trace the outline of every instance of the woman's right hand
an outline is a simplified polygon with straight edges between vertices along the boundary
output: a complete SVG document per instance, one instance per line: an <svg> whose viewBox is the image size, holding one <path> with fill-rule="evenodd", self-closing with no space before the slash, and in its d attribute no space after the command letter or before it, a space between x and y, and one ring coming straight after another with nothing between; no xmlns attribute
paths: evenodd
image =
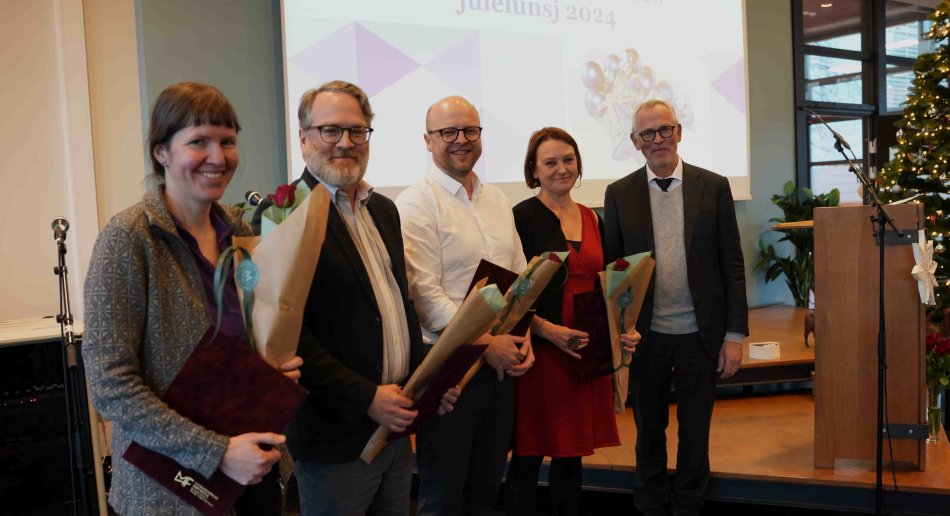
<svg viewBox="0 0 950 516"><path fill-rule="evenodd" d="M565 353L576 359L581 359L581 356L575 351L585 348L589 343L589 334L585 332L573 329L546 321L540 328L540 336L544 339L554 344Z"/></svg>
<svg viewBox="0 0 950 516"><path fill-rule="evenodd" d="M282 444L287 440L285 436L273 433L247 433L229 438L228 445L221 462L220 469L224 474L242 485L252 485L260 482L263 478L280 459L280 452L271 447ZM261 446L265 445L266 449Z"/></svg>

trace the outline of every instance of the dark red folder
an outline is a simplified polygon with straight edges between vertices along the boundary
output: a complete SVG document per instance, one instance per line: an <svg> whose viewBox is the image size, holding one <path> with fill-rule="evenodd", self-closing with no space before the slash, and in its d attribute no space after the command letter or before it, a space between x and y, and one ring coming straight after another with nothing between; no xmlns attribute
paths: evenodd
<svg viewBox="0 0 950 516"><path fill-rule="evenodd" d="M429 386L416 403L416 409L420 412L415 420L404 432L391 434L387 440L391 440L415 433L432 415L436 413L443 394L450 388L457 385L475 362L479 359L488 346L470 344L459 347L448 361L445 367ZM478 281L488 277L488 284L495 284L501 292L506 292L518 277L514 272L482 259L477 268L468 289L470 292ZM525 316L510 333L517 335L525 335L529 327L533 312L529 311Z"/></svg>
<svg viewBox="0 0 950 516"><path fill-rule="evenodd" d="M504 295L518 277L519 275L505 268L483 259L479 263L468 289L469 292L480 279L488 278L488 284L496 284L498 288ZM530 327L530 323L534 315L534 309L528 311L525 315L512 330L509 334L520 336L526 335Z"/></svg>
<svg viewBox="0 0 950 516"><path fill-rule="evenodd" d="M172 408L185 417L196 423L221 434L234 436L250 432L282 432L307 394L305 390L248 349L246 345L220 333L212 339L213 329L208 329L162 398ZM224 515L244 491L243 486L226 476L218 469L209 480L167 457L133 442L123 455L124 459L140 469L166 488L206 515Z"/></svg>
<svg viewBox="0 0 950 516"><path fill-rule="evenodd" d="M452 355L441 372L429 385L416 403L418 414L412 424L403 432L390 434L389 441L416 433L425 421L436 414L443 395L448 389L457 385L471 367L481 356L488 345L468 344L459 347Z"/></svg>
<svg viewBox="0 0 950 516"><path fill-rule="evenodd" d="M613 361L606 307L602 292L600 289L575 293L573 299L573 306L574 328L589 333L589 344L576 352L583 358L570 362L576 366L574 370L576 379L583 381L599 376L608 375L613 372Z"/></svg>

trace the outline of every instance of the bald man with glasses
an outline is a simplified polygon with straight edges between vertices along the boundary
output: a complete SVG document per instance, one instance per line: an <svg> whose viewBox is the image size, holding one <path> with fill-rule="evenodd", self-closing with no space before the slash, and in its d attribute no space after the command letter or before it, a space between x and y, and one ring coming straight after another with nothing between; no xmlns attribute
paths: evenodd
<svg viewBox="0 0 950 516"><path fill-rule="evenodd" d="M427 112L424 140L432 158L432 166L423 179L400 194L396 201L402 220L411 296L419 316L426 342L434 344L463 301L481 258L518 273L527 268L510 201L498 188L481 182L473 169L482 152L480 119L477 110L463 97L448 97L433 104ZM485 354L487 365L470 381L451 414L427 421L416 437L418 466L420 474L419 515L485 514L494 506L502 477L514 422L514 377L523 375L533 364L533 355L528 338L507 336L493 337L486 334L477 341L489 345Z"/></svg>

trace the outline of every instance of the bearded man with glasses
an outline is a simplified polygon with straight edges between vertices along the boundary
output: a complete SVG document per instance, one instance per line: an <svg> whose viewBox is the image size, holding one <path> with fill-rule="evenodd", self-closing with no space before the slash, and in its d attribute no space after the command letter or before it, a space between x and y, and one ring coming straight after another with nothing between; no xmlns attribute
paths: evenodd
<svg viewBox="0 0 950 516"><path fill-rule="evenodd" d="M326 188L331 198L325 238L306 305L297 355L303 358L300 382L310 393L287 429L288 446L295 462L302 515L409 515L412 471L410 438L393 439L369 465L358 457L379 424L394 432L403 432L417 416L413 401L401 393L401 387L422 360L423 351L418 319L410 302L399 216L393 201L375 192L363 178L367 166L373 114L368 97L358 86L342 81L333 81L303 94L298 109L300 146L307 166L297 183L302 181L311 189ZM442 410L450 410L458 390L453 388L443 399ZM271 201L265 199L255 212L255 223Z"/></svg>
<svg viewBox="0 0 950 516"><path fill-rule="evenodd" d="M637 432L634 498L636 506L644 515L699 514L709 475L708 440L717 379L733 376L741 365L743 340L749 334L743 258L732 195L727 178L683 162L676 151L683 133L672 106L661 100L646 101L635 112L631 141L646 159L646 166L608 186L605 196L605 255L609 261L635 253L653 251L656 261L655 273L637 321L637 330L643 337L631 360L630 389ZM666 428L668 424L671 386L675 386L678 426L678 446L675 476L671 487L667 472Z"/></svg>
<svg viewBox="0 0 950 516"><path fill-rule="evenodd" d="M426 114L426 131L423 136L434 163L423 179L400 194L396 201L402 220L411 296L420 318L426 343L434 344L465 298L471 280L481 258L520 274L527 266L515 224L510 201L498 188L481 182L473 169L482 152L482 128L477 110L463 97L448 97L433 104ZM427 421L416 437L418 467L420 472L419 515L485 514L494 506L502 478L514 422L514 377L524 375L534 362L529 337L485 335L475 342L489 345L484 355L487 363L465 388L465 393L451 413Z"/></svg>

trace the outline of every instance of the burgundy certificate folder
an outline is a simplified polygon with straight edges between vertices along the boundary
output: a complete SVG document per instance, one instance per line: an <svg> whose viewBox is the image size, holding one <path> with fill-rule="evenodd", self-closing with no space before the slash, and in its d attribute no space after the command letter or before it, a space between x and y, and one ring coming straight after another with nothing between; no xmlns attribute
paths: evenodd
<svg viewBox="0 0 950 516"><path fill-rule="evenodd" d="M443 395L450 388L456 386L473 364L480 358L488 345L467 344L459 347L452 355L441 372L429 385L416 403L417 416L411 425L403 432L390 434L389 441L416 433L423 424L431 417L436 414Z"/></svg>
<svg viewBox="0 0 950 516"><path fill-rule="evenodd" d="M511 271L486 260L482 259L479 264L474 274L468 290L470 291L480 279L488 278L488 284L496 284L498 288L502 293L506 293L519 275ZM512 330L510 334L518 336L523 336L527 334L535 311L531 308Z"/></svg>
<svg viewBox="0 0 950 516"><path fill-rule="evenodd" d="M583 358L570 362L576 364L575 373L577 379L583 381L599 376L608 375L613 372L612 350L605 302L600 289L575 293L573 299L574 328L589 333L589 344L576 352Z"/></svg>
<svg viewBox="0 0 950 516"><path fill-rule="evenodd" d="M169 406L183 416L204 427L224 435L234 436L250 432L269 432L282 433L308 392L275 369L241 343L220 333L212 339L213 327L202 338L162 398ZM206 515L224 515L244 491L244 486L225 476L219 469L208 479L167 457L133 442L123 455L124 459L140 469L166 488Z"/></svg>

